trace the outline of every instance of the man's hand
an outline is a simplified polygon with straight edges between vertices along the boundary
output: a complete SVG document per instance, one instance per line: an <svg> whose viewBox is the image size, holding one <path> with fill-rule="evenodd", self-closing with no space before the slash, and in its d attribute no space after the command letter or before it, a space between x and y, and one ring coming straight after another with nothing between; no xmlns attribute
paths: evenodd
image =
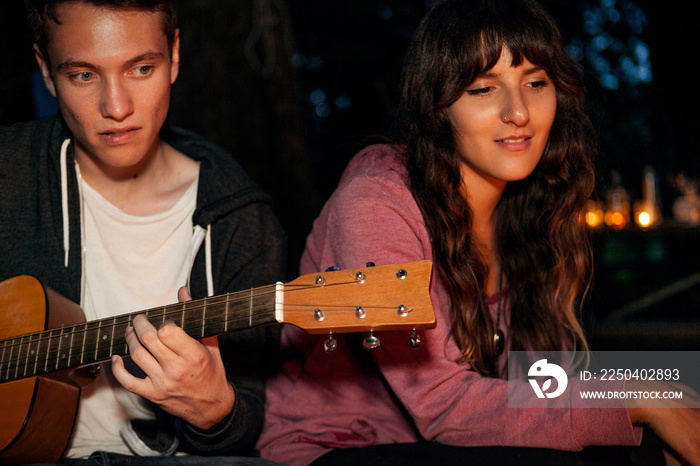
<svg viewBox="0 0 700 466"><path fill-rule="evenodd" d="M113 373L118 382L128 390L154 402L170 413L201 429L208 429L224 419L232 410L235 399L234 390L227 380L216 337L211 337L200 342L190 337L179 327L170 321L166 321L157 330L144 315L139 315L134 318L132 327L126 329L126 338L132 360L145 372L147 378L141 379L133 376L125 368L121 357L113 355L112 362ZM192 299L184 286L177 294L180 302Z"/></svg>

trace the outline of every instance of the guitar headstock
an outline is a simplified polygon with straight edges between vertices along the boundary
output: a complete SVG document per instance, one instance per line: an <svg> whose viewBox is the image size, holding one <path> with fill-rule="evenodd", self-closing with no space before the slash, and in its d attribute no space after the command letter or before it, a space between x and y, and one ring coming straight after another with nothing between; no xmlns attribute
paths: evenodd
<svg viewBox="0 0 700 466"><path fill-rule="evenodd" d="M282 312L277 316L280 322L293 324L313 334L432 328L436 325L435 317L430 298L430 285L432 269L432 262L428 260L353 269L328 271L304 275L284 285Z"/></svg>

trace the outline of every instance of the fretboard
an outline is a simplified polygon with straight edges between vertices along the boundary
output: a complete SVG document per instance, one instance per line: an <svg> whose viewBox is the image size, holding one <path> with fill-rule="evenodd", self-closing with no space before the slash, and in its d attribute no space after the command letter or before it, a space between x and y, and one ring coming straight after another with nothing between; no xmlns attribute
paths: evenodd
<svg viewBox="0 0 700 466"><path fill-rule="evenodd" d="M193 338L200 339L242 329L275 323L275 285L166 306L25 335L0 341L0 383L74 367L92 364L108 360L114 355L126 356L129 352L124 333L136 315L144 313L155 327L166 321L172 321Z"/></svg>

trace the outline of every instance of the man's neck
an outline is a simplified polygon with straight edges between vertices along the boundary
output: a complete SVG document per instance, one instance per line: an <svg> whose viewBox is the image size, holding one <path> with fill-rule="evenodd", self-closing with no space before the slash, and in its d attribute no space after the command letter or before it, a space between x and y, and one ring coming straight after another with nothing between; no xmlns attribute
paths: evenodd
<svg viewBox="0 0 700 466"><path fill-rule="evenodd" d="M103 164L96 158L91 156L76 145L76 160L79 165L82 178L87 183L108 201L126 213L141 216L152 215L169 210L181 197L190 185L199 177L199 164L163 141L159 141L156 148L148 155L140 160L138 164L126 167L113 167Z"/></svg>

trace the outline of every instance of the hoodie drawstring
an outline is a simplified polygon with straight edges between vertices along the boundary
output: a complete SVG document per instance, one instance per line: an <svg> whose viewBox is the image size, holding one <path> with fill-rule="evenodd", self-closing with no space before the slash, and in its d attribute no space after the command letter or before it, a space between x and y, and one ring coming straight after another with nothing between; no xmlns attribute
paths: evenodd
<svg viewBox="0 0 700 466"><path fill-rule="evenodd" d="M205 244L205 260L207 288L207 296L213 296L214 294L213 276L212 267L211 240L211 224L208 224L206 230L199 225L195 225L192 238L190 261L190 273L191 273L197 253L203 241ZM190 286L190 277L188 277L188 289Z"/></svg>
<svg viewBox="0 0 700 466"><path fill-rule="evenodd" d="M69 223L68 196L67 160L67 148L71 141L68 137L63 142L61 147L60 158L61 184L62 207L63 227L64 259L64 267L68 269L69 261L70 240Z"/></svg>

